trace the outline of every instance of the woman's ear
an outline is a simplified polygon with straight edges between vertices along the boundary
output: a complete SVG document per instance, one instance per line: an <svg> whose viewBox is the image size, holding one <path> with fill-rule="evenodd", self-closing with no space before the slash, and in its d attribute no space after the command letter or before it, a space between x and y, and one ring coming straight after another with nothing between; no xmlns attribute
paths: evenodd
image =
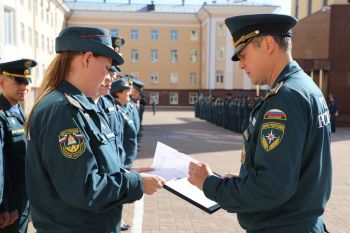
<svg viewBox="0 0 350 233"><path fill-rule="evenodd" d="M83 54L83 64L84 66L88 66L91 59L92 59L93 55L94 54L90 51L86 52Z"/></svg>

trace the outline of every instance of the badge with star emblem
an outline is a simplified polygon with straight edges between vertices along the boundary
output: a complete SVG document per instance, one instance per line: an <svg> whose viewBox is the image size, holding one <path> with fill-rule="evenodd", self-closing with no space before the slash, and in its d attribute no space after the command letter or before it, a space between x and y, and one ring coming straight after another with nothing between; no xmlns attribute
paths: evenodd
<svg viewBox="0 0 350 233"><path fill-rule="evenodd" d="M277 122L267 122L262 125L261 129L260 138L261 143L265 151L267 152L271 151L277 147L281 142L282 141L285 129L285 125Z"/></svg>
<svg viewBox="0 0 350 233"><path fill-rule="evenodd" d="M85 144L83 135L79 128L73 128L71 129L67 129L59 133L59 142L62 154L67 158L72 159L76 159L82 155L85 150L86 146Z"/></svg>

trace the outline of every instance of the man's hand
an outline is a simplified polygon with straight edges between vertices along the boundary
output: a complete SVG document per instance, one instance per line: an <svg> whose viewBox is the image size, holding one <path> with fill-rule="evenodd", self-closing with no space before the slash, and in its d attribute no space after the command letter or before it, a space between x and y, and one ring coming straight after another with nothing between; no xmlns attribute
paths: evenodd
<svg viewBox="0 0 350 233"><path fill-rule="evenodd" d="M192 184L199 188L199 189L203 190L203 187L205 179L209 176L213 175L213 173L207 164L202 163L198 163L190 162L189 167L189 176L188 181Z"/></svg>
<svg viewBox="0 0 350 233"><path fill-rule="evenodd" d="M144 187L144 193L150 195L162 188L165 183L165 180L161 177L157 175L141 173L140 175L141 175L143 181Z"/></svg>
<svg viewBox="0 0 350 233"><path fill-rule="evenodd" d="M4 212L6 213L0 213L0 228L3 228L9 225L10 223L10 216L8 212Z"/></svg>

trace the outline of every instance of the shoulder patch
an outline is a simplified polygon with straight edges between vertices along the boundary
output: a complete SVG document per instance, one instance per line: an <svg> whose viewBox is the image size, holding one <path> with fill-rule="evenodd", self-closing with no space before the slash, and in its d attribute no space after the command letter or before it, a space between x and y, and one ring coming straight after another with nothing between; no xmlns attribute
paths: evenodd
<svg viewBox="0 0 350 233"><path fill-rule="evenodd" d="M285 130L285 125L277 122L267 122L262 125L260 134L260 138L261 144L265 151L267 152L271 151L277 147L281 142L282 141Z"/></svg>
<svg viewBox="0 0 350 233"><path fill-rule="evenodd" d="M70 104L82 110L83 110L83 108L80 103L71 96L70 95L65 93L66 94L64 94Z"/></svg>
<svg viewBox="0 0 350 233"><path fill-rule="evenodd" d="M84 152L86 148L84 137L80 129L76 128L71 128L60 132L58 136L60 146L62 155L67 158L72 159L76 159L80 157Z"/></svg>
<svg viewBox="0 0 350 233"><path fill-rule="evenodd" d="M263 118L265 119L263 120L287 120L287 118L286 114L282 111L278 109L271 109L269 110L265 113Z"/></svg>

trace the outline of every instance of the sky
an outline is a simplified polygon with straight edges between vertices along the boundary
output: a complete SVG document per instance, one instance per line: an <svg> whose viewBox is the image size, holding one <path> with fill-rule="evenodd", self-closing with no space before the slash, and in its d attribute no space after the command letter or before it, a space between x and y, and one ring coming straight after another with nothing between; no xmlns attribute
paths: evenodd
<svg viewBox="0 0 350 233"><path fill-rule="evenodd" d="M277 5L281 7L279 11L276 13L282 14L286 14L290 15L291 7L291 1L289 0L247 0L245 1L264 4L273 5ZM182 4L182 0L153 0L154 4ZM192 5L202 5L203 3L204 2L211 3L215 0L185 0L185 4ZM132 2L130 3L139 4L146 4L151 3L152 0L130 0ZM106 2L120 3L124 3L124 4L129 2L129 0L110 0L106 0ZM224 4L228 2L234 2L238 0L216 0L216 3L219 4ZM77 1L86 2L103 2L103 0L79 0ZM71 0L66 0L69 1L73 1Z"/></svg>

